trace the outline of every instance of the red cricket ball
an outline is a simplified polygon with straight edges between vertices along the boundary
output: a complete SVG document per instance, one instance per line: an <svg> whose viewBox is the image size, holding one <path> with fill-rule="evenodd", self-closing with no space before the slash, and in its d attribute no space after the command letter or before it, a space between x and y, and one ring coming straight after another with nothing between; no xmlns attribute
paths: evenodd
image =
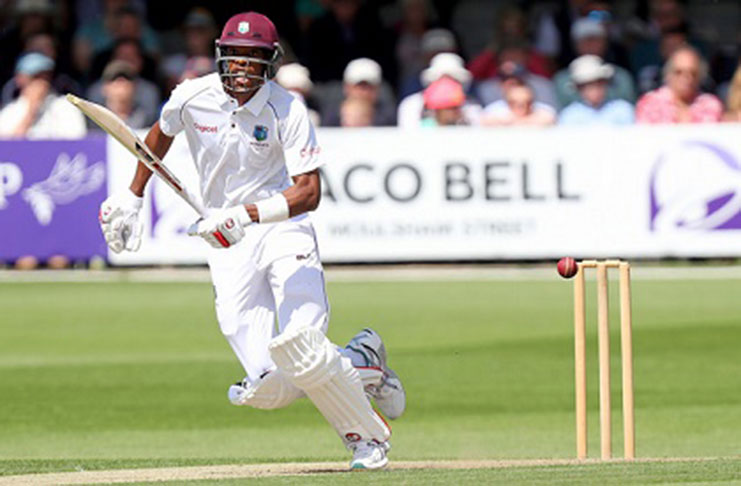
<svg viewBox="0 0 741 486"><path fill-rule="evenodd" d="M574 258L568 257L564 257L558 261L557 268L559 275L564 278L572 278L577 273L578 269L577 263Z"/></svg>

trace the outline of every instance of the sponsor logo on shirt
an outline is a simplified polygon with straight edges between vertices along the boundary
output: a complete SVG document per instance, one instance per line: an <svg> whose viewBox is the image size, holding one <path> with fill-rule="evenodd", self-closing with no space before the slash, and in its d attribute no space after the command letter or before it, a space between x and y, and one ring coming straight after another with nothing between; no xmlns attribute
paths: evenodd
<svg viewBox="0 0 741 486"><path fill-rule="evenodd" d="M317 155L321 152L321 148L318 146L314 146L316 147L309 147L305 148L300 151L300 156L303 157L308 157Z"/></svg>
<svg viewBox="0 0 741 486"><path fill-rule="evenodd" d="M217 133L218 129L218 126L201 125L196 122L194 122L194 128L202 133Z"/></svg>

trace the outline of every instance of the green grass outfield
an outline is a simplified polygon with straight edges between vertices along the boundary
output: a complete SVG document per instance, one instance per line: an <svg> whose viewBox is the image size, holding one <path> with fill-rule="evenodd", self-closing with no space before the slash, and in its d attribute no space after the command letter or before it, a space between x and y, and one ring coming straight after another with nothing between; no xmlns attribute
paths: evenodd
<svg viewBox="0 0 741 486"><path fill-rule="evenodd" d="M284 410L266 412L230 406L225 396L228 385L242 377L242 370L220 333L213 314L212 291L208 283L79 282L75 283L0 283L0 474L190 465L349 460L331 428L305 399ZM407 414L393 424L391 460L571 458L574 454L573 352L571 285L555 277L552 281L468 281L330 282L332 313L329 337L342 344L364 325L373 325L386 340L391 364L404 379L408 396ZM637 280L633 282L635 388L637 453L639 457L721 457L726 459L693 463L648 463L430 471L387 471L362 477L370 484L450 484L466 482L513 484L672 484L741 484L741 280ZM589 329L590 453L595 458L599 450L595 324L593 318ZM622 454L617 312L613 312L613 435L615 456ZM341 473L310 477L318 484L349 484L357 476ZM261 478L265 484L307 483L304 478ZM611 286L612 301L617 302L617 285ZM596 314L591 298L590 318Z"/></svg>

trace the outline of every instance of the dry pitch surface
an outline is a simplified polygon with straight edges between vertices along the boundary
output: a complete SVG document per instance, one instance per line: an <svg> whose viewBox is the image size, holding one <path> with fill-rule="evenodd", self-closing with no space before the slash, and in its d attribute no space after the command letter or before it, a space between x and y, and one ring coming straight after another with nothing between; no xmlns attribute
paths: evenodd
<svg viewBox="0 0 741 486"><path fill-rule="evenodd" d="M231 479L288 476L301 476L347 472L347 462L314 462L312 463L286 463L153 468L91 471L20 475L0 477L0 486L11 485L55 485L116 484L148 482ZM670 463L714 461L720 458L639 458L633 461L615 459L608 461L593 459L583 460L563 459L449 461L398 461L390 463L388 468L393 470L452 469L501 469L525 467L572 466L593 464L620 463Z"/></svg>

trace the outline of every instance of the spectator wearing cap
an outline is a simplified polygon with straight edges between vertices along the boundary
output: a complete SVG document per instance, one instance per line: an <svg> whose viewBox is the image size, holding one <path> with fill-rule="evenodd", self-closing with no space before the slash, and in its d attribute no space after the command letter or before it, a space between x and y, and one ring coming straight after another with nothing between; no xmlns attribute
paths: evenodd
<svg viewBox="0 0 741 486"><path fill-rule="evenodd" d="M456 53L458 49L457 42L453 33L445 29L431 29L424 34L421 40L420 53L420 61L414 65L414 69L409 69L406 71L408 75L400 80L400 84L398 92L400 99L410 94L423 90L425 86L420 83L420 74L423 69L429 66L431 61L437 54L444 53Z"/></svg>
<svg viewBox="0 0 741 486"><path fill-rule="evenodd" d="M5 62L0 62L0 86L4 84L14 76L14 63L6 61L18 59L26 49L26 41L37 34L54 32L53 23L55 8L51 0L16 0L14 10L9 8L13 3L4 2L3 10L7 9L13 13L11 25L0 28L0 55Z"/></svg>
<svg viewBox="0 0 741 486"><path fill-rule="evenodd" d="M134 73L135 95L135 105L145 111L146 115L146 124L151 126L159 117L160 100L159 88L152 82L142 77L141 72L145 68L146 62L144 55L138 42L133 40L122 40L117 43L112 52L111 61L119 60L127 62L133 69ZM97 103L104 104L104 99L102 91L103 79L98 79L87 89L87 98Z"/></svg>
<svg viewBox="0 0 741 486"><path fill-rule="evenodd" d="M466 101L466 97L461 84L455 80L449 77L442 77L432 82L424 91L423 95L425 108L432 116L424 119L421 126L447 126L466 125L467 123L462 108Z"/></svg>
<svg viewBox="0 0 741 486"><path fill-rule="evenodd" d="M73 44L73 58L76 68L82 73L86 73L93 67L92 63L95 58L111 48L118 39L133 38L140 42L145 52L152 56L156 56L159 51L159 41L156 33L144 21L139 11L129 6L127 0L104 0L104 11L102 16L80 26L74 35ZM109 59L106 57L98 71L99 74Z"/></svg>
<svg viewBox="0 0 741 486"><path fill-rule="evenodd" d="M0 137L13 138L30 138L34 139L47 138L82 138L86 132L84 116L62 96L58 95L52 88L51 81L54 68L54 61L41 53L29 53L21 57L16 64L15 74L20 91L19 97L0 111Z"/></svg>
<svg viewBox="0 0 741 486"><path fill-rule="evenodd" d="M487 126L546 126L554 124L556 119L556 113L552 106L536 101L533 89L525 83L518 79L513 79L506 87L504 94L504 99L498 100L485 107L481 124Z"/></svg>
<svg viewBox="0 0 741 486"><path fill-rule="evenodd" d="M578 56L593 55L605 60L608 53L609 42L607 30L602 22L587 17L579 19L573 24L571 33L574 48ZM635 87L632 76L626 69L612 64L613 74L610 79L607 94L608 100L617 99L623 99L634 104L636 97ZM560 108L562 108L581 98L573 83L570 68L557 71L553 79Z"/></svg>
<svg viewBox="0 0 741 486"><path fill-rule="evenodd" d="M723 106L720 100L714 95L700 92L700 86L707 73L707 64L697 50L689 46L684 46L674 52L668 60L663 69L664 85L658 89L648 92L639 99L636 108L636 119L638 123L690 123L717 122L721 120L723 113Z"/></svg>
<svg viewBox="0 0 741 486"><path fill-rule="evenodd" d="M311 103L311 94L313 87L313 83L310 78L309 70L304 66L298 63L288 63L280 67L276 74L275 81L305 105L307 106L309 116L312 122L315 126L319 126L320 122L320 118L318 112L309 106ZM340 111L340 118L342 115L342 111Z"/></svg>
<svg viewBox="0 0 741 486"><path fill-rule="evenodd" d="M182 79L188 60L192 58L211 58L211 66L208 72L214 72L216 68L213 58L214 54L214 40L217 35L217 26L211 13L204 8L198 7L189 11L182 25L182 31L184 51L167 56L163 61L160 67L161 75L165 83L165 93L169 93L178 83Z"/></svg>
<svg viewBox="0 0 741 486"><path fill-rule="evenodd" d="M429 67L420 74L421 85L427 87L444 76L457 81L466 93L471 85L471 74L464 66L464 60L455 53L440 53L433 58ZM397 120L399 128L416 128L424 125L423 120L431 116L430 112L425 109L424 89L407 96L400 102L397 112ZM479 103L468 97L461 108L466 124L476 125L481 113L481 107Z"/></svg>
<svg viewBox="0 0 741 486"><path fill-rule="evenodd" d="M352 61L347 65L343 75L343 100L354 98L366 99L374 105L374 113L373 126L390 126L395 125L396 110L393 100L382 96L383 80L381 66L374 60L367 58L360 58ZM335 108L327 111L323 111L322 124L326 126L340 126L339 105Z"/></svg>
<svg viewBox="0 0 741 486"><path fill-rule="evenodd" d="M55 62L55 68L52 80L52 86L57 93L68 93L81 94L81 88L78 82L64 71L60 71L60 66L58 60L58 47L56 38L51 34L43 33L39 33L31 36L25 41L23 53L37 52L42 54L51 59ZM2 88L2 92L0 95L0 108L10 102L18 96L20 89L16 82L16 78L14 75Z"/></svg>
<svg viewBox="0 0 741 486"><path fill-rule="evenodd" d="M512 78L526 84L533 90L536 101L549 105L555 109L557 102L554 85L550 79L530 72L526 66L528 54L528 45L521 42L514 41L503 45L498 54L499 64L496 77L479 82L475 87L475 93L485 106L504 98L503 86Z"/></svg>
<svg viewBox="0 0 741 486"><path fill-rule="evenodd" d="M109 63L104 70L102 78L102 92L104 99L104 105L121 118L130 127L136 129L148 127L147 111L136 105L135 93L135 72L132 66L125 61L115 60Z"/></svg>
<svg viewBox="0 0 741 486"><path fill-rule="evenodd" d="M572 102L561 111L558 122L562 125L625 125L634 123L634 110L632 105L623 99L608 99L608 92L610 80L614 75L614 67L605 63L598 56L590 55L585 55L573 60L569 67L571 81L579 95L579 100Z"/></svg>

